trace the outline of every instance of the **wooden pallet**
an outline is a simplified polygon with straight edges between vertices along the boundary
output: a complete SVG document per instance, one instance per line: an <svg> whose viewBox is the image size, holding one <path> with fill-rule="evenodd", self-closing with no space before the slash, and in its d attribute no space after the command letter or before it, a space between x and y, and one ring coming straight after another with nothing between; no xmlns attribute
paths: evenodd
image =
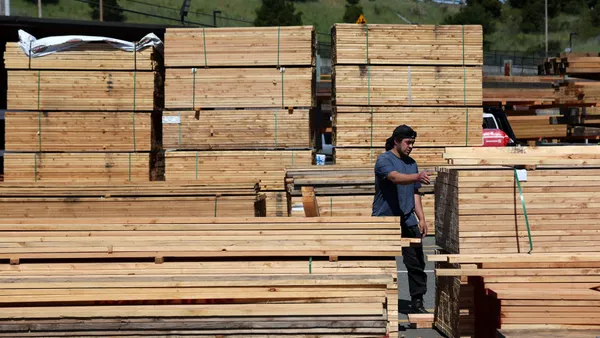
<svg viewBox="0 0 600 338"><path fill-rule="evenodd" d="M443 157L451 164L462 166L465 165L567 165L571 166L580 165L596 165L600 164L600 148L593 146L545 146L541 147L446 147Z"/></svg>
<svg viewBox="0 0 600 338"><path fill-rule="evenodd" d="M332 28L333 60L334 64L354 64L421 65L456 65L483 66L483 34L481 26L475 25L460 26L456 25L399 25L377 24L362 25L348 24L335 24Z"/></svg>
<svg viewBox="0 0 600 338"><path fill-rule="evenodd" d="M481 106L482 98L482 72L480 67L471 68L440 66L435 67L425 66L375 66L336 66L333 71L334 81L334 97L336 106L368 106L477 106Z"/></svg>
<svg viewBox="0 0 600 338"><path fill-rule="evenodd" d="M149 181L149 167L150 157L148 153L4 153L4 181L13 183L18 182L44 182L48 183L69 182L85 183L94 182L110 183L133 182L142 182Z"/></svg>
<svg viewBox="0 0 600 338"><path fill-rule="evenodd" d="M315 66L315 31L313 26L289 26L287 27L239 27L217 28L167 28L165 35L165 67L215 67L274 66Z"/></svg>
<svg viewBox="0 0 600 338"><path fill-rule="evenodd" d="M218 184L241 183L258 183L263 191L284 191L284 185L285 167L297 165L312 165L312 150L239 150L237 151L190 151L166 152L166 163L165 176L167 181L175 182L180 180L189 181L213 182Z"/></svg>
<svg viewBox="0 0 600 338"><path fill-rule="evenodd" d="M5 112L5 125L6 151L28 152L35 151L39 152L106 151L151 151L151 145L152 123L150 113L101 112Z"/></svg>
<svg viewBox="0 0 600 338"><path fill-rule="evenodd" d="M191 149L195 150L218 149L244 149L307 148L311 146L309 118L309 110L300 109L288 110L276 109L270 110L262 109L260 110L220 110L163 112L163 148L168 149Z"/></svg>
<svg viewBox="0 0 600 338"><path fill-rule="evenodd" d="M204 108L271 108L310 107L314 106L313 89L315 74L313 68L297 68L292 67L278 69L273 67L266 68L171 68L166 71L165 92L165 108L172 110L182 109L194 110Z"/></svg>
<svg viewBox="0 0 600 338"><path fill-rule="evenodd" d="M76 111L84 110L105 111L153 111L159 105L162 88L161 78L157 73L149 71L142 72L124 71L106 71L36 70L8 70L8 77L7 108L11 110L54 110L63 111L67 110Z"/></svg>
<svg viewBox="0 0 600 338"><path fill-rule="evenodd" d="M481 108L397 107L352 107L338 106L335 111L333 124L335 128L333 145L343 147L371 147L384 144L395 128L402 123L411 126L418 134L417 141L420 147L480 145L482 141L482 134L481 122L483 117Z"/></svg>
<svg viewBox="0 0 600 338"><path fill-rule="evenodd" d="M28 57L16 42L7 42L4 54L4 61L6 69L10 69L81 70L128 70L149 71L154 70L162 64L162 58L156 49L148 48L136 52L136 53L124 51L113 47L105 43L87 43L55 53L40 57Z"/></svg>
<svg viewBox="0 0 600 338"><path fill-rule="evenodd" d="M373 166L377 160L377 156L384 152L383 144L381 148L335 148L335 159L336 165L345 166ZM446 165L448 162L443 158L444 148L424 148L418 147L420 148L414 148L411 157L416 161L419 166L428 167Z"/></svg>

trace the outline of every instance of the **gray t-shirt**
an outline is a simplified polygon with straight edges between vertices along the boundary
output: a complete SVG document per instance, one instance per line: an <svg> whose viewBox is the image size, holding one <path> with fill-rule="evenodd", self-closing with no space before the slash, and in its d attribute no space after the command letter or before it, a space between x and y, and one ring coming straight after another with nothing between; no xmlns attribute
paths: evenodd
<svg viewBox="0 0 600 338"><path fill-rule="evenodd" d="M414 174L418 173L418 167L416 162L410 157L398 158L392 151L388 151L378 156L375 166L375 193L372 211L372 216L398 216L402 217L402 224L408 226L415 226L419 223L415 213L415 206L414 193L422 186L419 182L406 185L396 185L386 178L393 170L403 174Z"/></svg>

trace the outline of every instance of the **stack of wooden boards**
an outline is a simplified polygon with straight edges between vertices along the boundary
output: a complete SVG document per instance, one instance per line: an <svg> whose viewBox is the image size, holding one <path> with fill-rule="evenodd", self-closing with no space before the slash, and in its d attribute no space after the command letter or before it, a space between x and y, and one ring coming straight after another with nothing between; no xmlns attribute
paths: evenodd
<svg viewBox="0 0 600 338"><path fill-rule="evenodd" d="M95 185L73 184L24 183L12 184L5 182L0 185L0 217L13 218L17 217L26 218L97 218L116 215L131 217L174 217L183 215L193 217L220 217L234 215L242 217L264 216L266 212L265 196L258 194L256 187L248 184L207 185L194 182L182 182L175 184L167 182L123 183L119 185Z"/></svg>
<svg viewBox="0 0 600 338"><path fill-rule="evenodd" d="M535 253L574 253L597 252L600 214L600 178L600 166L563 166L579 164L578 154L574 154L570 164L563 158L541 160L532 154L530 163L525 153L521 164L547 164L547 167L538 166L536 170L529 171L504 167L440 168L436 182L436 243L446 254L479 255L526 254L531 251ZM476 336L475 316L478 311L477 284L468 285L468 280L462 275L439 276L437 280L437 304L436 325L450 337L467 336ZM598 147L580 147L589 150L592 164L599 165ZM450 261L439 265L438 268L461 268Z"/></svg>
<svg viewBox="0 0 600 338"><path fill-rule="evenodd" d="M36 182L71 181L83 183L98 182L109 183L130 181L141 182L150 180L151 153L158 145L159 139L155 128L160 127L160 113L163 103L163 81L162 56L156 49L148 48L133 52L122 51L104 43L87 43L42 57L28 57L17 43L6 43L5 64L8 73L8 110L5 114L6 126L5 182Z"/></svg>
<svg viewBox="0 0 600 338"><path fill-rule="evenodd" d="M437 147L452 146L481 145L483 40L481 26L380 25L336 24L332 28L333 58L334 140L336 164L345 165L372 165L383 150L386 140L398 125L405 124L412 126L418 134L414 157L421 166L442 164L440 154Z"/></svg>
<svg viewBox="0 0 600 338"><path fill-rule="evenodd" d="M468 278L468 282L475 292L473 299L475 303L475 337L498 337L497 330L507 337L540 337L544 334L555 337L593 337L600 334L600 324L597 319L600 312L600 273L598 269L600 265L600 251L590 253L566 253L500 254L469 254L429 256L430 260L443 262L442 264L457 265L461 268L436 268L436 275L446 278Z"/></svg>
<svg viewBox="0 0 600 338"><path fill-rule="evenodd" d="M281 204L284 196L283 179L285 167L293 164L308 165L312 163L312 141L310 129L310 113L314 104L315 68L315 32L312 26L285 27L218 28L214 29L194 28L168 28L165 33L166 99L163 115L163 144L165 151L165 179L169 181L180 180L208 180L221 183L236 182L259 183L267 195L269 216L284 215L285 206Z"/></svg>
<svg viewBox="0 0 600 338"><path fill-rule="evenodd" d="M587 78L596 80L600 80L600 53L563 53L556 57L547 58L542 65L538 66L538 72L541 76L543 74L554 75L567 75L571 77L583 78Z"/></svg>
<svg viewBox="0 0 600 338"><path fill-rule="evenodd" d="M305 216L302 200L302 187L313 187L316 198L320 216L371 216L373 199L375 189L373 167L362 167L352 168L333 166L303 168L299 167L288 168L285 179L288 206L291 216ZM424 212L430 228L430 234L433 230L434 208L433 184L429 186L425 186L421 189ZM435 182L435 173L433 171L432 182Z"/></svg>
<svg viewBox="0 0 600 338"><path fill-rule="evenodd" d="M366 218L359 219L339 218L173 218L126 218L35 220L2 218L0 225L3 241L0 260L13 263L0 265L2 272L0 292L4 295L0 310L4 332L13 336L80 336L94 334L117 336L154 334L211 335L246 336L255 334L300 337L308 334L350 337L367 337L398 336L396 267L395 256L400 255L402 246L419 244L420 239L401 239L397 219L387 222Z"/></svg>

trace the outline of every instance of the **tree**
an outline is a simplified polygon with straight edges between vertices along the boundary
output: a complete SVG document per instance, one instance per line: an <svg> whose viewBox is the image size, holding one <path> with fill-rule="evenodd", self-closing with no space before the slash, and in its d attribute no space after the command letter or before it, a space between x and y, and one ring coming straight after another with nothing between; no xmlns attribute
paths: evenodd
<svg viewBox="0 0 600 338"><path fill-rule="evenodd" d="M117 0L103 0L103 21L119 22L123 22L125 19L123 8L118 4ZM89 4L92 9L92 19L98 20L100 16L99 5L99 0L93 0L93 4L91 1Z"/></svg>
<svg viewBox="0 0 600 338"><path fill-rule="evenodd" d="M489 34L493 32L495 28L495 20L499 18L501 15L502 4L497 0L468 0L466 6L462 6L459 12L452 16L446 17L444 23L447 24L461 25L474 24L482 25L484 34Z"/></svg>
<svg viewBox="0 0 600 338"><path fill-rule="evenodd" d="M296 9L293 3L285 0L262 0L262 5L256 12L257 16L254 22L254 26L295 26L302 25L302 12L296 12Z"/></svg>
<svg viewBox="0 0 600 338"><path fill-rule="evenodd" d="M345 23L356 23L356 22L362 13L363 15L363 7L359 4L360 0L346 0L347 4L345 5L346 9L344 14L343 21Z"/></svg>

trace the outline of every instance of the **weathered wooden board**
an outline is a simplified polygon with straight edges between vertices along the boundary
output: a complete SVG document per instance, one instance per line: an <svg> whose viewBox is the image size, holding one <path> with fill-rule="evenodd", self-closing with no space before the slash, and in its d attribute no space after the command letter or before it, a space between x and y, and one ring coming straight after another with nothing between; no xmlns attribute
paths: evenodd
<svg viewBox="0 0 600 338"><path fill-rule="evenodd" d="M315 66L315 31L313 26L286 26L284 27L238 27L216 28L167 28L165 35L165 67L204 67L227 66L232 67L255 66Z"/></svg>
<svg viewBox="0 0 600 338"><path fill-rule="evenodd" d="M480 67L473 68L441 66L437 67L421 66L336 66L333 71L334 81L334 99L337 106L456 106L482 106L482 71Z"/></svg>
<svg viewBox="0 0 600 338"><path fill-rule="evenodd" d="M398 25L376 24L361 25L351 24L335 24L332 28L333 60L334 64L364 64L411 65L468 65L483 66L483 34L482 27L478 25Z"/></svg>
<svg viewBox="0 0 600 338"><path fill-rule="evenodd" d="M13 183L18 182L37 182L70 183L74 182L81 183L97 182L108 183L124 182L128 181L139 182L149 181L149 167L150 157L148 153L4 153L4 181Z"/></svg>
<svg viewBox="0 0 600 338"><path fill-rule="evenodd" d="M168 149L198 149L202 150L213 149L264 149L287 148L310 148L310 137L309 110L298 109L290 110L274 109L270 110L262 109L260 110L220 110L163 112L163 148Z"/></svg>
<svg viewBox="0 0 600 338"><path fill-rule="evenodd" d="M152 125L150 113L102 112L5 112L5 127L6 151L39 152L102 151L151 151L151 131Z"/></svg>
<svg viewBox="0 0 600 338"><path fill-rule="evenodd" d="M482 145L482 130L481 125L483 117L482 108L449 108L427 107L350 107L340 106L335 109L334 122L334 145L341 147L371 147L383 144L397 126L403 124L411 126L418 133L417 140L420 147Z"/></svg>
<svg viewBox="0 0 600 338"><path fill-rule="evenodd" d="M274 68L185 68L179 69L171 68L166 71L165 92L165 107L170 110L179 109L224 108L270 108L313 107L313 88L315 72L313 68L296 68L292 67L278 69Z"/></svg>

